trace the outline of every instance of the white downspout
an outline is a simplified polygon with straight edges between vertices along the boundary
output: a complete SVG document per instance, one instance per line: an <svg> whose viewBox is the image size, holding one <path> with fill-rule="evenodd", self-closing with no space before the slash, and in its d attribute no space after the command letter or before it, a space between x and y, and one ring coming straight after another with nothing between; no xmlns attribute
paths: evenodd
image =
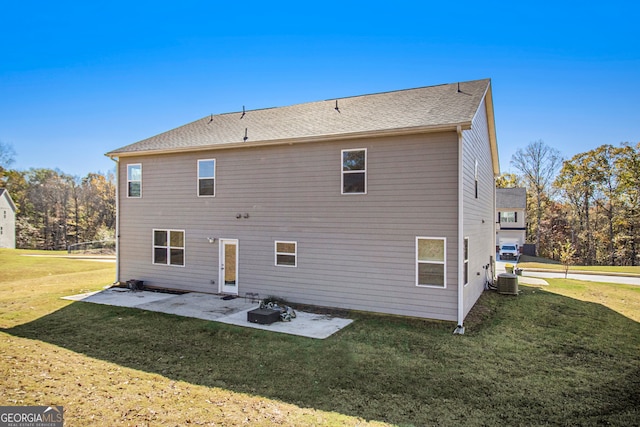
<svg viewBox="0 0 640 427"><path fill-rule="evenodd" d="M464 316L464 267L463 263L464 251L464 188L464 177L463 140L462 129L460 125L457 126L458 142L458 218L457 259L458 283L457 326L453 334L464 334L464 328L463 324Z"/></svg>
<svg viewBox="0 0 640 427"><path fill-rule="evenodd" d="M497 233L499 224L496 220L495 215L496 217L497 188L496 181L499 175L494 174L493 189L493 201L492 205L493 209L492 212L495 218L492 220L493 226L493 235L493 239L490 253L493 253L494 255L490 257L489 264L488 268L491 273L490 281L491 285L495 284L494 278L495 272L495 263L496 245L500 243L497 240Z"/></svg>
<svg viewBox="0 0 640 427"><path fill-rule="evenodd" d="M120 181L119 158L117 157L110 157L116 164L116 182L115 187L116 209L115 239L116 247L116 272L114 284L118 284L120 281L120 259L119 242L120 238L119 233L120 225L119 202L119 189Z"/></svg>

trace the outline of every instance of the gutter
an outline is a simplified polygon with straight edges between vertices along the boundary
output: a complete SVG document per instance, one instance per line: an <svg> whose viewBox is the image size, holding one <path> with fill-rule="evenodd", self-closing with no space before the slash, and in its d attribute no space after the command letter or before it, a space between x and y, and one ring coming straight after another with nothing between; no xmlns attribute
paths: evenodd
<svg viewBox="0 0 640 427"><path fill-rule="evenodd" d="M119 158L115 156L108 155L109 158L116 163L116 186L115 190L116 204L116 228L115 233L116 255L116 274L114 284L120 283L120 258L119 241L120 237L119 233L120 227L119 200L120 173L119 162Z"/></svg>

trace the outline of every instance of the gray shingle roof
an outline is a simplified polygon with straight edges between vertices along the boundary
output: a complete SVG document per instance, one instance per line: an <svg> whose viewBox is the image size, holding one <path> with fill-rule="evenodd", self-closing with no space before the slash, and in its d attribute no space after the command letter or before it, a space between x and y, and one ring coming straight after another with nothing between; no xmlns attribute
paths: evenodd
<svg viewBox="0 0 640 427"><path fill-rule="evenodd" d="M152 152L194 150L246 143L258 144L305 139L357 136L362 134L425 129L462 125L468 128L490 84L490 79L479 80L411 89L313 102L282 107L247 111L208 116L188 124L107 153L110 156L140 154Z"/></svg>
<svg viewBox="0 0 640 427"><path fill-rule="evenodd" d="M6 197L9 202L9 203L13 210L14 212L16 209L16 208L15 204L12 199L9 192L5 189L4 188L0 188L0 197L2 197L6 192Z"/></svg>
<svg viewBox="0 0 640 427"><path fill-rule="evenodd" d="M496 188L496 209L505 208L513 208L526 209L526 189L517 187L518 188Z"/></svg>

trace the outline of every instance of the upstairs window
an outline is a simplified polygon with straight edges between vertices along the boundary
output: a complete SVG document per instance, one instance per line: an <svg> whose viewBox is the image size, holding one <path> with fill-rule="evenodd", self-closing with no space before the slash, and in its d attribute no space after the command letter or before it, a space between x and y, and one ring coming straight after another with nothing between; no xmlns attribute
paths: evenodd
<svg viewBox="0 0 640 427"><path fill-rule="evenodd" d="M127 197L134 198L138 198L142 197L141 193L142 177L142 168L141 164L131 164L127 166Z"/></svg>
<svg viewBox="0 0 640 427"><path fill-rule="evenodd" d="M207 159L205 160L198 160L198 197L211 197L215 196L215 159Z"/></svg>
<svg viewBox="0 0 640 427"><path fill-rule="evenodd" d="M185 266L185 254L184 231L180 230L153 230L153 264L160 264L176 266Z"/></svg>
<svg viewBox="0 0 640 427"><path fill-rule="evenodd" d="M517 221L517 212L511 211L507 211L509 212L500 212L500 216L499 221L502 223L516 223Z"/></svg>
<svg viewBox="0 0 640 427"><path fill-rule="evenodd" d="M367 170L367 149L355 149L353 150L342 150L342 194L366 194L367 190L366 186L367 180L366 174Z"/></svg>
<svg viewBox="0 0 640 427"><path fill-rule="evenodd" d="M293 241L275 241L275 266L297 267L297 242Z"/></svg>
<svg viewBox="0 0 640 427"><path fill-rule="evenodd" d="M446 242L445 238L440 238L418 237L416 240L416 285L422 287L429 287L446 288L446 261L445 257L446 251Z"/></svg>

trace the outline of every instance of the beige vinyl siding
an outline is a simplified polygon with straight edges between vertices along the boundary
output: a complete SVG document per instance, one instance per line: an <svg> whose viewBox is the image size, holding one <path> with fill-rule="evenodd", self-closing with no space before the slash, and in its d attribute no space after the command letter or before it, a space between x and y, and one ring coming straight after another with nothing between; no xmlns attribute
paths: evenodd
<svg viewBox="0 0 640 427"><path fill-rule="evenodd" d="M469 238L469 282L464 288L464 315L466 316L484 290L486 266L490 261L490 256L495 256L495 233L494 228L495 218L494 181L485 103L483 100L472 123L472 129L463 132L464 198L463 202L464 210L464 236ZM475 197L475 163L477 159L478 165L478 198Z"/></svg>
<svg viewBox="0 0 640 427"><path fill-rule="evenodd" d="M120 280L139 279L152 286L218 293L218 242L210 244L206 237L239 239L239 295L255 291L262 297L277 295L295 302L449 320L456 320L457 296L457 136L454 132L399 137L205 151L181 154L127 157L120 160L121 175L126 164L142 163L144 197L139 199L120 197ZM415 244L417 235L447 238L447 289L418 288L415 283ZM185 229L185 267L179 268L152 264L151 229ZM341 194L341 150L367 148L367 194L349 198ZM216 198L197 198L197 159L216 158ZM297 241L297 267L284 269L274 265L274 241ZM121 182L120 194L126 194L126 182ZM248 214L249 218L236 219L237 214Z"/></svg>

